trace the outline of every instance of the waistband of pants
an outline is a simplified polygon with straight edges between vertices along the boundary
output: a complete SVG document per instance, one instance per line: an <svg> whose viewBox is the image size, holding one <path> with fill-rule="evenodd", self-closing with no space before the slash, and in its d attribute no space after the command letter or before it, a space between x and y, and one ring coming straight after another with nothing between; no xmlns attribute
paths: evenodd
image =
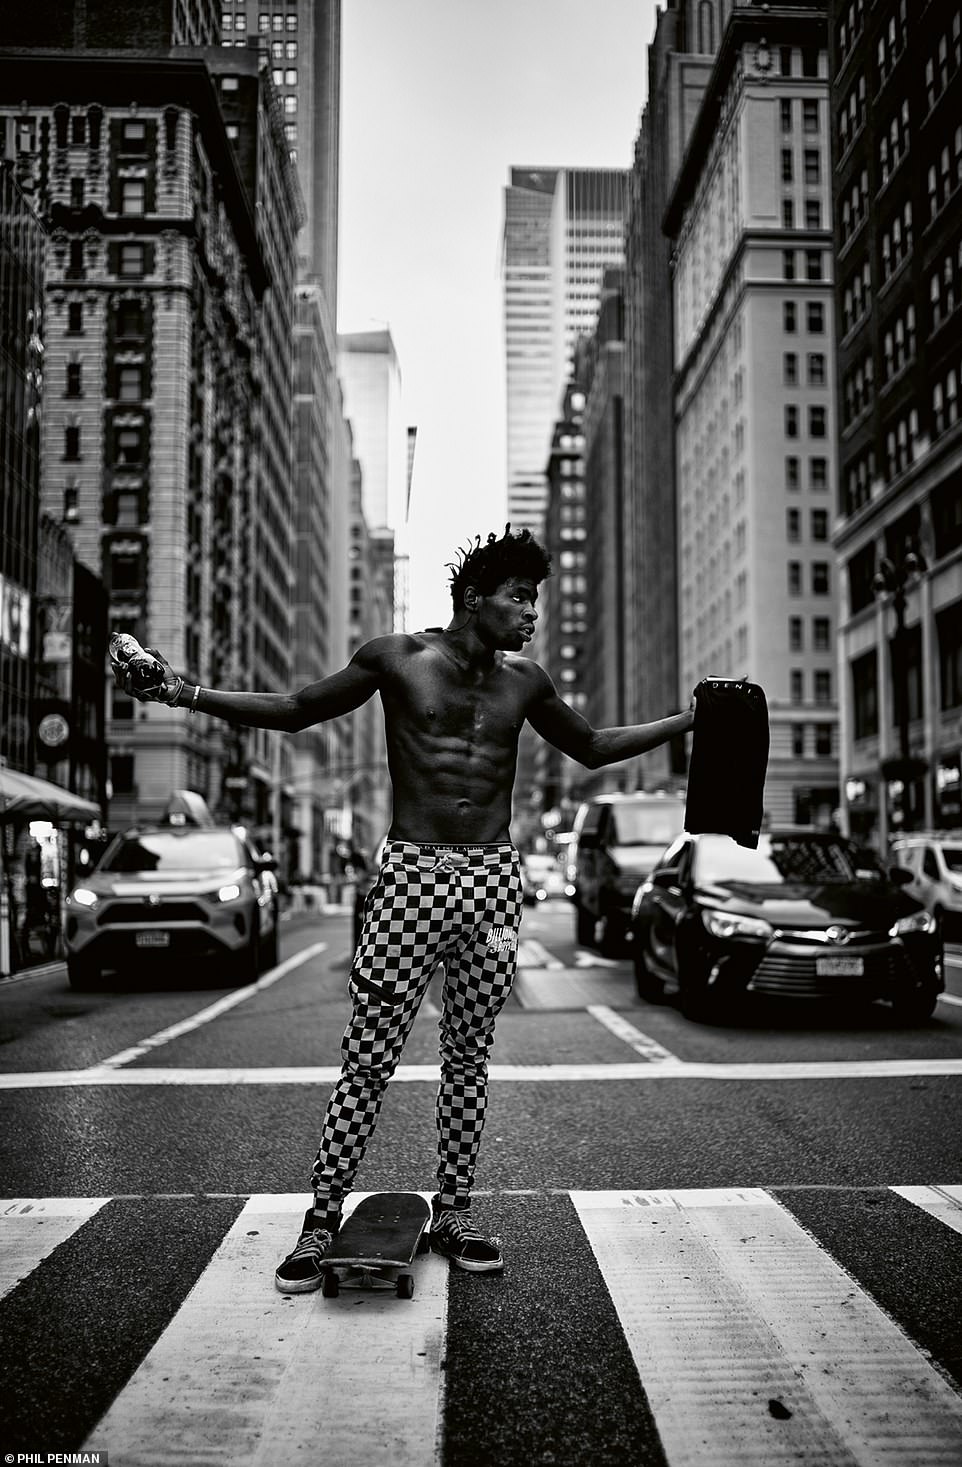
<svg viewBox="0 0 962 1467"><path fill-rule="evenodd" d="M495 843L426 843L390 839L385 842L383 860L398 859L433 868L440 863L459 867L473 865L491 866L504 864L518 858L517 848L511 842Z"/></svg>

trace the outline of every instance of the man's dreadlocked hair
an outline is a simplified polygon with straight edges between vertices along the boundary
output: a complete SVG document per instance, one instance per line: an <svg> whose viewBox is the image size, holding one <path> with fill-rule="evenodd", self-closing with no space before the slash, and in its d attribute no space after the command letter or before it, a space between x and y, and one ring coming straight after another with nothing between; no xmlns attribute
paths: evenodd
<svg viewBox="0 0 962 1467"><path fill-rule="evenodd" d="M481 595L491 595L502 583L511 578L529 578L538 584L551 574L551 560L547 551L526 528L512 534L509 522L500 540L492 531L483 546L479 535L464 548L459 548L457 561L447 564L451 571L450 586L455 612L464 607L464 588L473 584Z"/></svg>

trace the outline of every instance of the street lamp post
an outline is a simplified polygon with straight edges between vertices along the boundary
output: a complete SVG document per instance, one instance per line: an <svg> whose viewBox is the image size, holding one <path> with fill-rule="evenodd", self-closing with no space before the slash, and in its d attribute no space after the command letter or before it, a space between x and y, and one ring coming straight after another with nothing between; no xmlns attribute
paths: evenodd
<svg viewBox="0 0 962 1467"><path fill-rule="evenodd" d="M912 829L913 813L910 791L912 782L927 771L926 760L911 755L909 735L908 642L909 634L905 624L906 590L919 579L926 568L924 557L913 551L908 551L897 564L884 556L872 581L872 589L876 599L890 598L897 622L893 640L894 664L893 690L895 698L899 745L898 757L882 761L881 770L883 782L900 781L902 788L902 830Z"/></svg>

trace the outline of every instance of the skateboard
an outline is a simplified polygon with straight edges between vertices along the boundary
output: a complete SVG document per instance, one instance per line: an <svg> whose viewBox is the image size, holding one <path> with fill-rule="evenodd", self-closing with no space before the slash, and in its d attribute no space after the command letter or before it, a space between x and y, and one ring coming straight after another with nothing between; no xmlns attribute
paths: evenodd
<svg viewBox="0 0 962 1467"><path fill-rule="evenodd" d="M430 1220L429 1204L416 1193L381 1193L364 1198L356 1207L335 1240L333 1253L323 1261L322 1294L327 1298L337 1298L341 1287L384 1290L393 1289L398 1298L410 1299L414 1292L414 1278L408 1269L417 1254L428 1251L427 1227Z"/></svg>

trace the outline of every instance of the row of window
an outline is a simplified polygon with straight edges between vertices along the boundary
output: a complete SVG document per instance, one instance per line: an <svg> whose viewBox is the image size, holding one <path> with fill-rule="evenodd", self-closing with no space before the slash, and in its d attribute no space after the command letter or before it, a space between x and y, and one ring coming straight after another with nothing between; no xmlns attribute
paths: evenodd
<svg viewBox="0 0 962 1467"><path fill-rule="evenodd" d="M848 6L842 10L836 32L837 47L840 63L842 63L861 34L864 23L864 0L850 0Z"/></svg>
<svg viewBox="0 0 962 1467"><path fill-rule="evenodd" d="M936 615L935 621L938 650L938 703L941 712L962 706L962 605L955 603ZM871 649L853 660L850 665L853 705L853 731L855 740L877 737L879 731L878 658L877 649ZM905 648L908 717L914 721L923 717L923 666L921 628L915 626L908 629ZM893 685L897 674L895 649L890 642L889 653Z"/></svg>
<svg viewBox="0 0 962 1467"><path fill-rule="evenodd" d="M881 275L883 283L888 281L897 271L910 254L913 242L912 215L912 206L910 201L906 201L901 210L897 211L883 232L880 247Z"/></svg>
<svg viewBox="0 0 962 1467"><path fill-rule="evenodd" d="M813 701L817 704L824 705L833 703L832 671L828 669L816 669L813 675ZM802 669L790 669L790 702L795 705L805 703L805 677Z"/></svg>
<svg viewBox="0 0 962 1467"><path fill-rule="evenodd" d="M834 749L833 734L834 724L816 723L813 727L814 757L831 757ZM807 725L803 723L792 723L792 749L793 757L799 758L806 757L808 750Z"/></svg>
<svg viewBox="0 0 962 1467"><path fill-rule="evenodd" d="M811 637L811 649L815 651L832 651L832 620L826 616L817 616L812 618ZM792 652L801 652L805 650L805 619L800 616L791 616L788 623L788 649Z"/></svg>
<svg viewBox="0 0 962 1467"><path fill-rule="evenodd" d="M880 185L885 185L908 153L910 142L909 104L908 99L903 99L900 110L891 119L887 129L882 128L878 148L878 174Z"/></svg>
<svg viewBox="0 0 962 1467"><path fill-rule="evenodd" d="M929 297L931 305L931 316L933 333L953 313L958 299L962 299L962 235L957 242L945 255L941 263L929 277Z"/></svg>
<svg viewBox="0 0 962 1467"><path fill-rule="evenodd" d="M891 381L915 357L916 347L916 314L914 305L909 304L899 316L895 318L883 335L883 378L885 383Z"/></svg>
<svg viewBox="0 0 962 1467"><path fill-rule="evenodd" d="M842 156L861 128L865 120L866 110L866 86L864 74L854 79L836 116L837 127Z"/></svg>
<svg viewBox="0 0 962 1467"><path fill-rule="evenodd" d="M949 84L950 80L962 67L962 13L957 9L952 16L948 27L939 38L925 63L925 79L927 107L930 112Z"/></svg>
<svg viewBox="0 0 962 1467"><path fill-rule="evenodd" d="M806 328L809 334L817 335L825 332L825 310L823 301L807 301L806 306ZM783 329L786 334L796 334L798 327L798 319L797 302L787 299L783 304Z"/></svg>
<svg viewBox="0 0 962 1467"><path fill-rule="evenodd" d="M810 539L816 542L827 542L829 537L829 512L821 507L810 510ZM802 519L801 512L798 508L790 507L786 510L786 537L789 542L798 544L802 539Z"/></svg>
<svg viewBox="0 0 962 1467"><path fill-rule="evenodd" d="M810 588L813 595L831 595L831 566L829 561L811 561L810 566ZM788 594L792 596L800 596L804 594L803 576L804 572L803 562L793 560L788 562L787 569Z"/></svg>
<svg viewBox="0 0 962 1467"><path fill-rule="evenodd" d="M804 253L805 259L805 278L809 281L819 281L823 279L823 252L819 249L806 249ZM785 249L783 253L783 276L785 280L796 280L797 251L793 249Z"/></svg>
<svg viewBox="0 0 962 1467"><path fill-rule="evenodd" d="M808 436L814 438L825 438L827 431L827 408L822 405L808 405ZM785 404L784 409L784 430L787 438L798 438L800 430L800 414L799 407L795 404Z"/></svg>
<svg viewBox="0 0 962 1467"><path fill-rule="evenodd" d="M826 356L822 353L808 353L806 358L807 366L807 385L812 386L825 386L827 381L826 370ZM783 353L783 380L785 385L794 386L799 384L799 359L797 353Z"/></svg>
<svg viewBox="0 0 962 1467"><path fill-rule="evenodd" d="M934 384L932 389L933 411L933 426L935 435L940 436L954 426L959 421L959 371L953 366L946 370L942 380Z"/></svg>
<svg viewBox="0 0 962 1467"><path fill-rule="evenodd" d="M298 17L296 11L283 12L260 12L258 16L258 30L261 35L273 32L296 32L298 28ZM246 32L248 28L246 11L223 11L221 22L222 32L227 33L233 32L238 33Z"/></svg>
<svg viewBox="0 0 962 1467"><path fill-rule="evenodd" d="M818 99L802 99L802 131L808 135L819 135L821 126L820 119L820 105ZM794 129L795 100L791 98L780 98L780 118L781 130L783 134L791 134Z"/></svg>
<svg viewBox="0 0 962 1467"><path fill-rule="evenodd" d="M930 218L935 219L962 183L962 124L955 127L951 146L947 143L942 147L937 164L933 162L929 167L927 173L927 188Z"/></svg>
<svg viewBox="0 0 962 1467"><path fill-rule="evenodd" d="M847 428L853 422L871 405L874 397L874 370L871 352L867 352L847 373L843 382L843 426Z"/></svg>
<svg viewBox="0 0 962 1467"><path fill-rule="evenodd" d="M867 220L869 199L867 170L863 169L858 179L853 181L850 191L842 200L840 227L840 243L843 248Z"/></svg>
<svg viewBox="0 0 962 1467"><path fill-rule="evenodd" d="M843 336L847 334L871 308L872 295L871 284L871 270L869 261L865 260L860 268L854 274L844 290L842 312Z"/></svg>
<svg viewBox="0 0 962 1467"><path fill-rule="evenodd" d="M820 456L811 456L807 460L808 478L808 489L819 493L828 489L828 458ZM790 491L798 491L801 487L801 460L795 454L785 457L785 488Z"/></svg>
<svg viewBox="0 0 962 1467"><path fill-rule="evenodd" d="M822 207L821 200L816 198L805 198L804 203L804 229L809 230L820 230L822 226ZM795 202L793 198L784 198L782 202L782 225L787 231L796 229Z"/></svg>
<svg viewBox="0 0 962 1467"><path fill-rule="evenodd" d="M804 148L803 153L803 181L808 186L817 186L822 182L822 157L821 150L817 148ZM781 153L781 180L785 185L795 182L795 157L793 148L782 148Z"/></svg>
<svg viewBox="0 0 962 1467"><path fill-rule="evenodd" d="M877 90L881 90L906 48L908 31L907 20L907 0L898 0L898 10L890 15L887 26L879 33L876 49Z"/></svg>
<svg viewBox="0 0 962 1467"><path fill-rule="evenodd" d="M146 460L147 434L143 424L117 429L114 434L114 449L111 460L114 466L120 468L142 467ZM64 430L64 446L63 459L67 462L80 462L83 457L82 447L81 426L77 424L67 424ZM143 384L138 380L138 388Z"/></svg>

